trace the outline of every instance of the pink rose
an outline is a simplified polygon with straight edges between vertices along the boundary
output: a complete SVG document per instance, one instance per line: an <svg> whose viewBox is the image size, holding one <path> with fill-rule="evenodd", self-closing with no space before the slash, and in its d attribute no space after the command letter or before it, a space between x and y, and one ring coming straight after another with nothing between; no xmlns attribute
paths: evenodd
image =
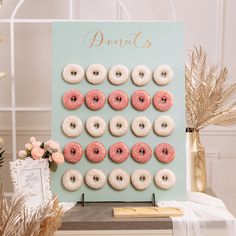
<svg viewBox="0 0 236 236"><path fill-rule="evenodd" d="M18 154L20 158L24 158L27 157L27 152L24 150L20 150Z"/></svg>
<svg viewBox="0 0 236 236"><path fill-rule="evenodd" d="M52 153L54 152L58 152L62 151L60 149L60 145L56 142L54 140L50 140L46 142L45 141L45 146L44 146L46 150Z"/></svg>
<svg viewBox="0 0 236 236"><path fill-rule="evenodd" d="M31 143L36 142L36 138L34 137L30 137L30 141Z"/></svg>
<svg viewBox="0 0 236 236"><path fill-rule="evenodd" d="M52 160L58 164L62 164L64 162L64 158L63 154L59 152L56 152L52 154Z"/></svg>
<svg viewBox="0 0 236 236"><path fill-rule="evenodd" d="M32 145L34 148L39 147L40 147L41 143L42 142L36 141L31 143L33 144Z"/></svg>
<svg viewBox="0 0 236 236"><path fill-rule="evenodd" d="M25 149L28 150L32 150L33 146L31 143L27 143L26 145L25 143Z"/></svg>
<svg viewBox="0 0 236 236"><path fill-rule="evenodd" d="M34 147L31 152L31 155L34 160L38 160L38 159L42 158L43 154L44 156L45 150L40 148L41 147Z"/></svg>

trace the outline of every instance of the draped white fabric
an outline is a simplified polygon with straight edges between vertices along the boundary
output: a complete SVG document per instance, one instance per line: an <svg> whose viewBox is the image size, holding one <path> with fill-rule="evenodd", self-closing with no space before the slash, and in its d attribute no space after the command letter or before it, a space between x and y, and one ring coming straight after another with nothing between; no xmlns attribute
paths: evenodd
<svg viewBox="0 0 236 236"><path fill-rule="evenodd" d="M75 206L76 204L76 202L61 202L60 204L62 208L62 211L65 212L69 210Z"/></svg>
<svg viewBox="0 0 236 236"><path fill-rule="evenodd" d="M232 215L227 209L224 204L220 199L212 197L206 194L197 192L189 193L188 201L162 201L158 202L158 206L167 207L178 207L183 209L185 213L183 217L172 217L173 225L173 236L236 236L236 220Z"/></svg>

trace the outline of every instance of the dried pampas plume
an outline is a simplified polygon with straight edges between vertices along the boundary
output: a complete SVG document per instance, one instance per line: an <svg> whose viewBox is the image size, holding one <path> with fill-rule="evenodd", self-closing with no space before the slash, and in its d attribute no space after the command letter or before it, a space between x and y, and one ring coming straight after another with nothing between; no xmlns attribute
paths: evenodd
<svg viewBox="0 0 236 236"><path fill-rule="evenodd" d="M25 209L25 204L29 195L25 193L21 193L16 191L13 195L12 200L10 204L8 204L5 197L3 196L2 185L0 185L0 236L48 236L53 235L55 231L59 228L61 224L61 220L63 213L61 208L58 203L57 198L55 198L51 201L46 204L41 206L35 211L31 214Z"/></svg>
<svg viewBox="0 0 236 236"><path fill-rule="evenodd" d="M57 231L61 224L61 219L63 215L63 212L60 206L59 207L58 199L56 198L54 198L51 209L49 211L49 216L44 219L41 224L41 227L40 236L54 235L52 234L56 231Z"/></svg>
<svg viewBox="0 0 236 236"><path fill-rule="evenodd" d="M186 98L186 119L188 127L198 130L202 129L202 128L212 124L222 126L228 126L236 124L236 101L235 96L233 100L232 96L236 91L236 83L231 84L227 86L226 82L228 75L228 71L225 67L220 69L216 66L207 64L207 57L205 52L200 46L199 48L195 47L193 51L189 54L190 59L185 68Z"/></svg>
<svg viewBox="0 0 236 236"><path fill-rule="evenodd" d="M0 147L0 167L2 167L4 162L4 156L5 150L2 150L3 147Z"/></svg>

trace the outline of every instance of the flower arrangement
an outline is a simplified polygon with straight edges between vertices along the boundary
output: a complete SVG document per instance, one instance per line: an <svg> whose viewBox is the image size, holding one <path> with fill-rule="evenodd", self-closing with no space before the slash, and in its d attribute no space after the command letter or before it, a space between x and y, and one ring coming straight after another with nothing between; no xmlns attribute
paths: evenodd
<svg viewBox="0 0 236 236"><path fill-rule="evenodd" d="M57 170L57 166L58 164L62 164L64 161L64 156L61 151L60 145L55 141L53 140L49 140L45 142L43 142L37 141L35 137L31 137L29 142L25 144L25 150L20 150L19 153L19 157L22 158L30 157L35 160L44 159L48 159L49 164L49 168L54 172Z"/></svg>
<svg viewBox="0 0 236 236"><path fill-rule="evenodd" d="M206 53L200 46L199 48L195 47L190 53L189 58L190 58L185 67L185 77L186 99L186 109L187 137L189 149L189 158L191 174L191 185L192 191L199 191L204 192L206 188L207 184L205 150L204 146L201 144L199 131L203 128L209 125L230 126L236 124L236 102L235 97L236 87L236 83L227 84L228 72L227 67L219 68L218 66L208 63Z"/></svg>
<svg viewBox="0 0 236 236"><path fill-rule="evenodd" d="M31 195L23 191L21 192L18 190L14 192L11 201L7 201L7 199L3 193L3 186L0 181L0 235L23 236L29 235L34 236L46 236L53 235L57 231L60 226L62 222L62 218L64 213L61 206L58 201L57 196L47 202L41 205L33 212L28 211L25 205L25 203ZM30 142L25 145L26 147L24 151L20 151L20 157L30 157L36 160L42 158L49 158L49 165L55 162L55 166L56 165L64 161L64 157L60 151L60 147L58 143L52 140L42 143L38 141L34 137L30 137ZM4 151L1 151L2 148L0 148L0 170L2 165L3 158L2 158ZM0 136L0 144L4 142Z"/></svg>

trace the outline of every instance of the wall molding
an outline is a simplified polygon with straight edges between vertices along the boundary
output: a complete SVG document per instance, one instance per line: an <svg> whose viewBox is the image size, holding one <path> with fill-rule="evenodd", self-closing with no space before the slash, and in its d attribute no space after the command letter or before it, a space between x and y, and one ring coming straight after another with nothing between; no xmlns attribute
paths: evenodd
<svg viewBox="0 0 236 236"><path fill-rule="evenodd" d="M208 151L204 154L206 154L206 158L208 159L212 159L217 160L215 159L220 159L219 156L219 152L217 151Z"/></svg>
<svg viewBox="0 0 236 236"><path fill-rule="evenodd" d="M207 152L206 153L206 161L207 177L207 186L210 187L212 186L212 180L213 176L212 171L213 173L212 168L212 163L217 160L219 159L219 152L217 151L209 151Z"/></svg>
<svg viewBox="0 0 236 236"><path fill-rule="evenodd" d="M28 129L30 128L19 128L21 129L17 129L16 132L17 136L37 136L35 135L42 136L46 136L51 135L51 129L49 128L41 128L43 129L34 128ZM11 136L12 134L12 130L10 129L0 129L0 136Z"/></svg>
<svg viewBox="0 0 236 236"><path fill-rule="evenodd" d="M218 128L214 129L204 129L200 131L200 134L203 136L236 136L236 128L223 128L225 129L220 128L216 129Z"/></svg>

